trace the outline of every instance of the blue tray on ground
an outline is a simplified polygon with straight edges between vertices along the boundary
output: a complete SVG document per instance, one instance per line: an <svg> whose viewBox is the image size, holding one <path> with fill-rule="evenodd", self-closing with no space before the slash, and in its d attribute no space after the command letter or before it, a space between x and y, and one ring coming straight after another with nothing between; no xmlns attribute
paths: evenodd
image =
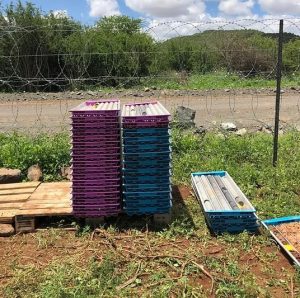
<svg viewBox="0 0 300 298"><path fill-rule="evenodd" d="M289 217L284 217L271 219L262 221L262 225L267 229L278 244L285 252L297 266L300 266L300 253L290 242L288 238L288 237L282 235L276 228L276 226L283 224L295 223L299 223L300 221L300 216L287 216Z"/></svg>
<svg viewBox="0 0 300 298"><path fill-rule="evenodd" d="M213 230L215 234L222 234L227 233L234 234L238 234L244 231L246 231L253 234L257 233L258 229L258 227L257 226L253 227L246 227L242 230L241 228L233 226L232 227L228 226L230 227L212 227Z"/></svg>
<svg viewBox="0 0 300 298"><path fill-rule="evenodd" d="M192 184L194 191L202 209L208 225L212 230L213 232L217 234L221 232L237 233L242 232L246 230L250 232L257 231L259 226L258 219L256 215L256 211L253 207L249 201L234 182L227 172L223 171L216 171L214 172L201 172L192 174ZM208 207L206 203L209 198L211 197L205 198L203 193L201 197L200 186L201 185L206 195L210 194L204 188L204 184L200 184L194 185L200 181L195 178L203 175L205 176L210 175L214 176L227 177L232 184L231 188L234 187L234 189L249 207L242 209L234 210L230 209L226 210L220 210L218 209L214 210Z"/></svg>

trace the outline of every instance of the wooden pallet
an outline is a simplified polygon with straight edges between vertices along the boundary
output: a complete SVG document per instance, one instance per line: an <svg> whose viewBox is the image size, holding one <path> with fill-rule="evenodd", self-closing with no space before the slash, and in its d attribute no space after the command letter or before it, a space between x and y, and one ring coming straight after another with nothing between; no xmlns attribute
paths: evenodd
<svg viewBox="0 0 300 298"><path fill-rule="evenodd" d="M22 206L18 211L15 220L16 232L29 232L35 230L35 220L37 217L50 216L59 216L70 215L72 214L71 197L71 182L56 182L52 183L42 183Z"/></svg>
<svg viewBox="0 0 300 298"><path fill-rule="evenodd" d="M19 210L32 194L40 184L40 182L29 182L25 183L0 184L0 223L13 223L15 215L17 214Z"/></svg>

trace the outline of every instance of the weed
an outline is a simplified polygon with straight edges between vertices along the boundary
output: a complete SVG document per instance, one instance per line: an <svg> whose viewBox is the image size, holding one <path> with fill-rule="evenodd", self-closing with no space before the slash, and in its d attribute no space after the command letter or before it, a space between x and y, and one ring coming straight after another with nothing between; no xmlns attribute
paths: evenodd
<svg viewBox="0 0 300 298"><path fill-rule="evenodd" d="M52 135L42 134L35 136L23 135L16 133L10 134L0 134L0 166L11 168L17 168L21 170L24 179L27 169L34 164L39 164L43 170L44 178L45 181L61 180L60 172L60 168L65 165L69 165L70 161L70 147L69 143L70 141L67 133L61 133Z"/></svg>
<svg viewBox="0 0 300 298"><path fill-rule="evenodd" d="M40 249L44 249L49 247L54 246L57 241L57 240L61 238L60 231L56 229L50 229L46 231L40 231L34 234L34 238L36 239L38 248Z"/></svg>
<svg viewBox="0 0 300 298"><path fill-rule="evenodd" d="M266 78L262 76L258 76L251 78L240 78L237 74L231 73L227 73L219 71L203 74L194 74L188 77L184 85L176 76L168 75L166 79L160 79L162 78L156 80L152 78L149 82L145 80L144 85L147 86L155 86L158 88L163 89L180 90L184 89L191 90L195 89L199 90L212 89L222 89L227 88L236 89L243 88L247 89L256 88L274 88L274 80ZM299 74L294 76L284 76L282 81L282 85L284 88L291 87L299 85Z"/></svg>
<svg viewBox="0 0 300 298"><path fill-rule="evenodd" d="M298 177L300 176L300 132L291 132L280 137L279 163L277 168L272 167L272 136L265 134L259 134L247 135L243 137L238 137L234 135L229 135L223 139L212 133L202 136L196 136L191 132L184 133L174 130L172 135L173 137L173 159L174 183L190 183L190 172L202 171L227 170L244 192L252 201L257 210L260 217L264 218L282 216L293 214L299 214L300 210Z"/></svg>
<svg viewBox="0 0 300 298"><path fill-rule="evenodd" d="M111 223L105 231L115 242L114 248L107 246L106 241L101 242L95 233L94 240L86 241L90 234L89 225L78 228L76 241L84 243L84 251L78 252L72 256L64 256L52 261L43 268L21 264L15 259L11 260L13 276L4 289L5 293L4 297L100 297L207 297L210 281L200 268L189 260L194 259L215 277L215 297L274 297L274 289L289 292L290 272L286 270L279 270L275 265L278 258L278 252L266 234L260 235L251 235L244 233L237 235L226 234L213 237L209 232L197 200L192 195L187 198L175 198L170 226L159 231L142 232L148 226L149 218L138 218L122 224L120 220ZM300 133L291 132L280 137L280 160L276 170L272 165L272 137L264 134L247 135L243 137L232 135L221 138L212 133L202 136L196 136L191 132L184 132L174 129L172 134L173 154L173 184L190 184L190 173L194 171L228 170L237 183L254 204L261 218L296 214L300 213L299 193L300 159ZM12 154L18 154L13 148L13 143L21 137L24 147L31 148L40 141L17 135L11 136L0 136L0 149L4 147L4 154L0 150L1 164L6 165L23 165L23 170L34 161L28 150L21 150L21 157L13 161ZM56 144L49 144L56 141L54 136L45 141L48 143L43 165L49 174L54 174L58 167L54 161L67 162L68 149L64 145L59 149ZM35 244L38 249L55 247L55 242L62 240L61 234L54 230L35 233ZM116 288L135 277L137 266L141 262L141 274L119 292ZM297 267L295 275L295 293L300 289L300 271ZM68 144L68 137L60 135L61 144ZM141 229L132 223L135 220L140 223ZM94 257L85 257L93 252ZM55 158L48 152L54 152ZM65 153L55 152L61 150Z"/></svg>

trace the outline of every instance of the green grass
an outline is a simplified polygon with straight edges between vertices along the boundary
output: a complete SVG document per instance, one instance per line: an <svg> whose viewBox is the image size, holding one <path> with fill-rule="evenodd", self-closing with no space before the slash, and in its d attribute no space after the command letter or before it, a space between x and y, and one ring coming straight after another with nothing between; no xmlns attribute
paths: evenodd
<svg viewBox="0 0 300 298"><path fill-rule="evenodd" d="M142 83L145 86L154 86L158 88L165 89L174 89L178 90L193 89L201 90L210 89L224 89L259 88L276 88L276 83L274 78L266 78L262 76L258 76L250 78L245 78L241 77L236 74L232 73L218 72L214 72L201 75L202 74L195 74L191 75L184 80L174 73L167 74L165 78L151 78ZM289 75L283 76L282 83L282 88L295 87L300 86L300 77L299 73L294 75Z"/></svg>
<svg viewBox="0 0 300 298"><path fill-rule="evenodd" d="M279 162L277 169L272 166L272 159L273 141L272 136L263 133L251 134L241 137L230 134L221 137L213 133L209 133L204 136L199 136L189 132L183 132L174 128L172 135L173 161L173 183L190 185L190 173L199 171L227 170L248 197L252 200L262 218L295 214L300 214L300 202L299 198L300 190L299 180L300 174L300 132L292 131L280 137ZM45 181L61 180L59 171L62 165L68 165L70 161L69 138L67 134L28 136L17 134L6 135L2 134L0 138L0 166L21 169L25 179L26 171L32 164L38 164L42 167Z"/></svg>
<svg viewBox="0 0 300 298"><path fill-rule="evenodd" d="M52 229L10 239L14 249L19 241L19 253L5 260L11 265L2 271L12 276L5 285L0 285L0 297L41 297L46 298L81 297L208 297L211 282L196 265L201 264L215 279L214 294L218 297L273 297L280 289L281 297L290 297L291 279L293 279L295 295L300 292L300 270L293 271L288 264L276 266L280 253L265 234L255 236L247 234L212 236L209 232L197 201L191 196L183 201L176 201L172 213L172 222L170 226L158 230L153 227L149 219L119 217L108 222L106 227L101 227L99 236L95 234L85 225L76 233L70 234ZM280 137L279 163L277 168L272 167L272 136L261 133L251 134L241 137L231 134L222 137L212 132L200 137L188 131L172 130L173 164L173 185L190 184L190 173L198 171L227 170L256 207L260 218L300 214L300 187L299 183L300 171L300 132L292 131ZM14 134L0 137L1 165L19 167L24 171L33 163L41 163L48 179L56 179L59 167L69 162L69 140L66 134L32 137ZM32 251L37 251L38 258L32 258ZM28 252L31 263L26 262L26 252ZM218 252L210 252L216 248Z"/></svg>
<svg viewBox="0 0 300 298"><path fill-rule="evenodd" d="M300 189L299 181L300 173L300 132L291 132L280 137L279 161L277 169L272 166L272 148L273 150L272 136L266 134L260 133L240 137L233 135L228 135L223 138L215 134L210 133L202 137L197 136L190 132L185 134L175 130L173 133L173 158L174 182L190 184L190 173L200 171L227 170L230 174L245 193L252 201L262 218L295 214L300 214L300 199L299 201Z"/></svg>
<svg viewBox="0 0 300 298"><path fill-rule="evenodd" d="M0 134L0 167L17 168L21 170L24 178L26 177L26 172L29 167L35 164L39 164L43 170L44 176L44 181L61 180L60 173L60 169L61 167L70 163L70 141L67 133L61 133L52 135L44 134L40 134L36 136L26 135L15 133L10 134Z"/></svg>

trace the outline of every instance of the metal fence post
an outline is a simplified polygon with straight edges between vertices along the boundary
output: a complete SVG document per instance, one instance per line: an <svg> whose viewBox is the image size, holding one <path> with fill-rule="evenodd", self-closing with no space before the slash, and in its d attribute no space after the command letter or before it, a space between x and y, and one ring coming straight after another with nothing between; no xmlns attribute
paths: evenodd
<svg viewBox="0 0 300 298"><path fill-rule="evenodd" d="M283 27L284 23L283 20L280 20L279 30L278 45L278 55L277 64L276 75L277 83L276 98L275 119L274 139L273 150L273 166L275 167L277 166L278 156L278 147L279 125L280 108L281 92L281 88L282 70L283 40Z"/></svg>

